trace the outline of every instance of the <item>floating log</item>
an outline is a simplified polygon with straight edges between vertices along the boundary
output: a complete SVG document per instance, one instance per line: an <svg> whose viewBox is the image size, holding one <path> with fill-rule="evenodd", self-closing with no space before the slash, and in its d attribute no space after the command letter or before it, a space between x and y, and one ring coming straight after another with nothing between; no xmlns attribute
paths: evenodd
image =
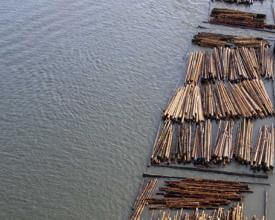
<svg viewBox="0 0 275 220"><path fill-rule="evenodd" d="M251 120L249 119L243 119L238 129L236 142L237 148L234 156L237 160L238 161L245 164L251 164L252 160L252 140L253 128L253 124Z"/></svg>
<svg viewBox="0 0 275 220"><path fill-rule="evenodd" d="M221 163L225 164L230 163L233 157L233 151L234 151L232 143L232 133L234 122L232 121L220 121L219 125L218 134L217 138L214 152L212 157L216 163Z"/></svg>
<svg viewBox="0 0 275 220"><path fill-rule="evenodd" d="M267 24L265 22L266 15L265 14L261 14L245 12L236 10L220 8L214 8L211 12L211 14L209 20L210 24L228 25L240 27L246 27L260 29L266 29L270 30L271 29L275 29L275 25Z"/></svg>
<svg viewBox="0 0 275 220"><path fill-rule="evenodd" d="M158 136L154 146L153 145L153 150L151 158L151 163L158 163L166 161L166 162L170 160L172 143L173 133L173 128L172 123L170 120L166 120Z"/></svg>
<svg viewBox="0 0 275 220"><path fill-rule="evenodd" d="M252 80L245 80L235 84L229 83L227 88L226 84L218 82L214 84L210 83L207 83L202 86L202 103L204 115L206 118L225 119L233 119L238 117L253 118L261 117L265 117L269 116L273 114L273 110L272 103L267 93L262 80L256 79Z"/></svg>
<svg viewBox="0 0 275 220"><path fill-rule="evenodd" d="M213 48L216 47L240 47L257 48L261 47L262 44L266 46L270 46L267 40L257 37L242 36L228 35L214 33L206 32L200 32L197 34L193 36L192 42L200 46L205 47Z"/></svg>
<svg viewBox="0 0 275 220"><path fill-rule="evenodd" d="M196 51L198 52L191 52L191 54L189 56L187 64L187 70L185 76L186 74L185 82L186 84L191 83L197 84L200 78L201 74L204 57L204 52L200 51Z"/></svg>
<svg viewBox="0 0 275 220"><path fill-rule="evenodd" d="M253 156L253 162L250 166L254 169L261 169L268 170L273 169L274 165L274 151L275 143L274 145L275 134L275 130L273 124L270 128L265 125L260 128L260 131L258 136L257 143L255 148L255 152Z"/></svg>
<svg viewBox="0 0 275 220"><path fill-rule="evenodd" d="M171 100L164 111L163 116L165 118L171 119L175 121L179 121L184 122L185 120L190 121L196 121L194 122L204 121L203 111L202 110L201 95L199 86L191 84L187 84L187 85L181 88L177 89L176 93Z"/></svg>
<svg viewBox="0 0 275 220"><path fill-rule="evenodd" d="M165 181L165 187L159 187L157 193L158 197L152 197L147 199L149 208L153 209L166 208L174 209L187 208L213 208L221 206L229 205L233 201L240 201L243 197L242 193L252 193L247 184L232 181L216 180L203 179L199 179L185 178L187 179Z"/></svg>
<svg viewBox="0 0 275 220"><path fill-rule="evenodd" d="M146 185L145 185L143 189L138 196L134 204L134 210L132 214L130 219L133 220L139 220L146 205L147 205L147 201L152 195L156 187L157 183L157 179L150 179Z"/></svg>
<svg viewBox="0 0 275 220"><path fill-rule="evenodd" d="M205 220L218 220L216 219L225 220L239 220L243 219L248 220L263 220L267 218L265 216L258 218L257 218L256 214L251 217L247 216L244 212L244 207L243 203L239 204L238 202L238 204L229 209L224 209L226 208L219 207L211 212L208 212L204 210L200 210L197 208L193 210L195 211L189 212L184 212L183 209L174 213L173 212L161 210L157 212L153 212L151 219L152 220Z"/></svg>

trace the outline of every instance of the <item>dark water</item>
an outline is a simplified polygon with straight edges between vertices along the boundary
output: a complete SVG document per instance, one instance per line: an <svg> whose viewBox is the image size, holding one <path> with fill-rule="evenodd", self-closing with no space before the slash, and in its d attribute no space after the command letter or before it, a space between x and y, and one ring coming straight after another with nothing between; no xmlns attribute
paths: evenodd
<svg viewBox="0 0 275 220"><path fill-rule="evenodd" d="M128 219L130 207L136 195L142 172L146 170L149 154L159 124L161 111L167 102L179 80L183 77L185 60L183 58L192 47L191 38L198 30L196 26L207 19L209 2L176 0L169 1L147 0L114 0L91 1L55 0L51 1L39 0L1 0L0 5L0 71L1 75L0 106L0 219L54 219L58 220L81 219ZM248 201L248 210L262 212L262 189L260 188ZM270 1L263 5L259 4L245 10L256 9L271 15ZM179 171L154 170L158 172L192 176L195 174ZM210 29L242 33L248 32L215 26ZM271 210L275 197L270 193L270 217L274 216L275 211ZM267 36L275 38L274 34L264 34Z"/></svg>

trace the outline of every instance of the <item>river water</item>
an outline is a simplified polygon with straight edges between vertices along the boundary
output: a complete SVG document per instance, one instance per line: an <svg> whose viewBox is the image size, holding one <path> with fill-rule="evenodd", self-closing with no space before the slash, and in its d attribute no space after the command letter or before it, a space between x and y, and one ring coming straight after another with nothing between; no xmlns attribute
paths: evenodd
<svg viewBox="0 0 275 220"><path fill-rule="evenodd" d="M0 168L0 219L36 219L77 220L96 219L127 219L130 213L130 209L138 190L142 172L147 171L148 160L161 117L161 113L179 80L183 78L186 54L192 49L197 49L191 43L192 36L198 31L197 26L208 18L209 1L199 0L190 1L180 0L165 1L151 0L103 0L99 1L79 0L49 0L1 0L0 5L0 68L1 78L0 101ZM247 209L262 214L262 199L263 189L258 187L255 193L247 200ZM245 9L267 13L271 22L270 2L266 1L263 5L259 2L252 7L240 7ZM249 33L243 30L206 25L213 31L232 33ZM180 171L152 169L150 171L186 176L193 176L197 174ZM269 187L270 192L269 205L269 217L275 216L275 211L271 209L275 200L273 195L274 189ZM249 32L259 36L264 36L259 32ZM266 36L275 38L274 34L263 34ZM274 182L274 178L270 178L268 182ZM274 121L268 118L267 122Z"/></svg>

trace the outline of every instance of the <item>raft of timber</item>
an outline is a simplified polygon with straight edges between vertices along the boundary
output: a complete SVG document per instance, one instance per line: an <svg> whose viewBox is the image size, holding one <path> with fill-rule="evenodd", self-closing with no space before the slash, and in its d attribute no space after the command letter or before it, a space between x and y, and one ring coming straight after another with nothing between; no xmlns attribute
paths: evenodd
<svg viewBox="0 0 275 220"><path fill-rule="evenodd" d="M244 215L243 205L238 203L230 209L223 208L234 202L238 202L242 200L245 193L253 193L246 183L232 181L216 180L202 179L186 178L178 180L167 180L161 183L155 178L145 183L139 193L135 202L131 220L137 220L141 218L144 208L147 207L151 210L157 210L170 209L181 210L176 212L176 214L179 218L185 216L185 219L196 219L195 216L207 217L208 216L218 217L225 220L234 220L241 219ZM193 213L187 212L183 215L183 209L196 209ZM158 211L152 211L152 219L155 219L157 215ZM205 211L206 209L215 209L212 213ZM203 208L204 211L199 212L199 208ZM162 214L164 214L162 210Z"/></svg>

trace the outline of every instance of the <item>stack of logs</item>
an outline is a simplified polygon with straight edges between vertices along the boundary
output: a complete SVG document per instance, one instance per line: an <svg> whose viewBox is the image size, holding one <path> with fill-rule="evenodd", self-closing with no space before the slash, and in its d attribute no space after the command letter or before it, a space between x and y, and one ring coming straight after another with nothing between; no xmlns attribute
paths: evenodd
<svg viewBox="0 0 275 220"><path fill-rule="evenodd" d="M157 192L157 196L147 199L148 203L150 209L159 209L168 208L172 209L191 208L200 208L209 209L216 208L220 206L229 205L233 201L239 201L243 198L242 193L252 193L247 184L237 182L229 181L218 180L196 179L181 179L183 180L165 181L165 187L159 187L159 191Z"/></svg>
<svg viewBox="0 0 275 220"><path fill-rule="evenodd" d="M201 80L204 81L223 80L221 81L227 80L231 82L237 82L242 80L253 79L259 79L262 77L268 79L272 78L273 74L273 68L274 64L272 55L268 47L263 44L259 48L237 47L239 48L232 49L228 47L215 47L210 54L205 53L203 57L203 67L201 73Z"/></svg>
<svg viewBox="0 0 275 220"><path fill-rule="evenodd" d="M261 168L265 170L273 169L274 165L274 149L275 141L274 143L275 137L275 129L272 124L272 126L268 128L267 126L262 126L260 130L255 151L253 158L253 162L251 164L252 168L256 169L260 169Z"/></svg>
<svg viewBox="0 0 275 220"><path fill-rule="evenodd" d="M174 123L170 120L164 121L164 124L156 138L151 158L151 163L154 164L168 163L175 162L184 164L192 162L196 165L201 165L208 166L211 164L221 164L226 165L232 161L233 157L242 164L249 165L253 168L268 170L273 169L274 163L275 131L275 127L268 128L265 126L260 130L260 134L258 138L257 144L253 149L252 145L253 123L251 119L242 119L237 132L236 141L235 146L233 143L233 134L234 120L220 120L215 144L212 148L211 142L212 134L212 123L209 118L205 121L192 126L191 122L186 122L179 124Z"/></svg>
<svg viewBox="0 0 275 220"><path fill-rule="evenodd" d="M192 84L190 83L197 84L201 76L202 69L203 65L203 59L205 55L205 53L201 51L196 51L198 52L191 52L188 59L187 66L185 82L187 84Z"/></svg>
<svg viewBox="0 0 275 220"><path fill-rule="evenodd" d="M152 154L151 159L151 163L155 164L159 164L161 162L165 162L170 161L171 154L171 150L173 135L173 128L171 120L166 120L156 140L154 145Z"/></svg>
<svg viewBox="0 0 275 220"><path fill-rule="evenodd" d="M234 157L235 155L236 160L240 162L245 164L249 164L251 163L252 151L252 142L253 126L253 122L249 119L243 119L241 122L237 132L236 147L236 151Z"/></svg>
<svg viewBox="0 0 275 220"><path fill-rule="evenodd" d="M194 35L192 42L200 46L205 47L211 48L218 47L239 47L258 48L262 46L267 47L269 47L270 46L268 41L262 38L256 37L241 36L229 35L219 34L207 32L199 32L198 34Z"/></svg>
<svg viewBox="0 0 275 220"><path fill-rule="evenodd" d="M210 120L205 120L207 121L197 124L196 127L194 136L194 140L192 146L191 157L193 161L197 164L207 165L210 161L211 157L211 142L212 128L212 124Z"/></svg>
<svg viewBox="0 0 275 220"><path fill-rule="evenodd" d="M187 84L187 85L181 88L177 89L176 93L170 101L163 114L163 117L166 118L171 119L175 121L182 121L186 120L200 122L198 121L203 121L204 119L202 108L201 98L200 87L196 85L191 84Z"/></svg>
<svg viewBox="0 0 275 220"><path fill-rule="evenodd" d="M157 185L157 179L151 179L153 180L149 180L147 184L143 187L142 191L140 191L138 196L134 204L133 208L133 212L130 219L133 220L139 220L145 207L148 203L147 200L152 197L153 192L154 192Z"/></svg>
<svg viewBox="0 0 275 220"><path fill-rule="evenodd" d="M233 153L234 149L232 143L232 134L234 123L233 121L220 121L219 125L218 134L216 142L215 149L213 155L213 159L215 163L221 163L225 164L230 163L233 157Z"/></svg>
<svg viewBox="0 0 275 220"><path fill-rule="evenodd" d="M275 25L266 24L265 21L266 16L265 14L261 14L245 12L236 10L221 8L214 8L211 13L210 17L209 22L213 24L219 24L232 26L245 27L256 29L275 29Z"/></svg>
<svg viewBox="0 0 275 220"><path fill-rule="evenodd" d="M165 211L153 212L151 218L151 220L200 220L265 220L265 217L257 218L254 214L251 218L245 215L244 211L244 207L243 203L239 204L239 202L237 205L227 210L221 207L220 206L217 210L216 208L212 213L208 213L204 210L201 211L198 209L190 213L191 212L186 212L182 209L174 214L173 213L169 211Z"/></svg>
<svg viewBox="0 0 275 220"><path fill-rule="evenodd" d="M202 103L204 115L206 118L219 119L226 119L240 117L250 118L255 117L265 117L271 115L273 111L272 103L268 96L263 83L262 80L257 79L253 80L245 80L239 83L235 84L228 83L229 87L227 89L224 83L209 84L209 83L202 85Z"/></svg>

